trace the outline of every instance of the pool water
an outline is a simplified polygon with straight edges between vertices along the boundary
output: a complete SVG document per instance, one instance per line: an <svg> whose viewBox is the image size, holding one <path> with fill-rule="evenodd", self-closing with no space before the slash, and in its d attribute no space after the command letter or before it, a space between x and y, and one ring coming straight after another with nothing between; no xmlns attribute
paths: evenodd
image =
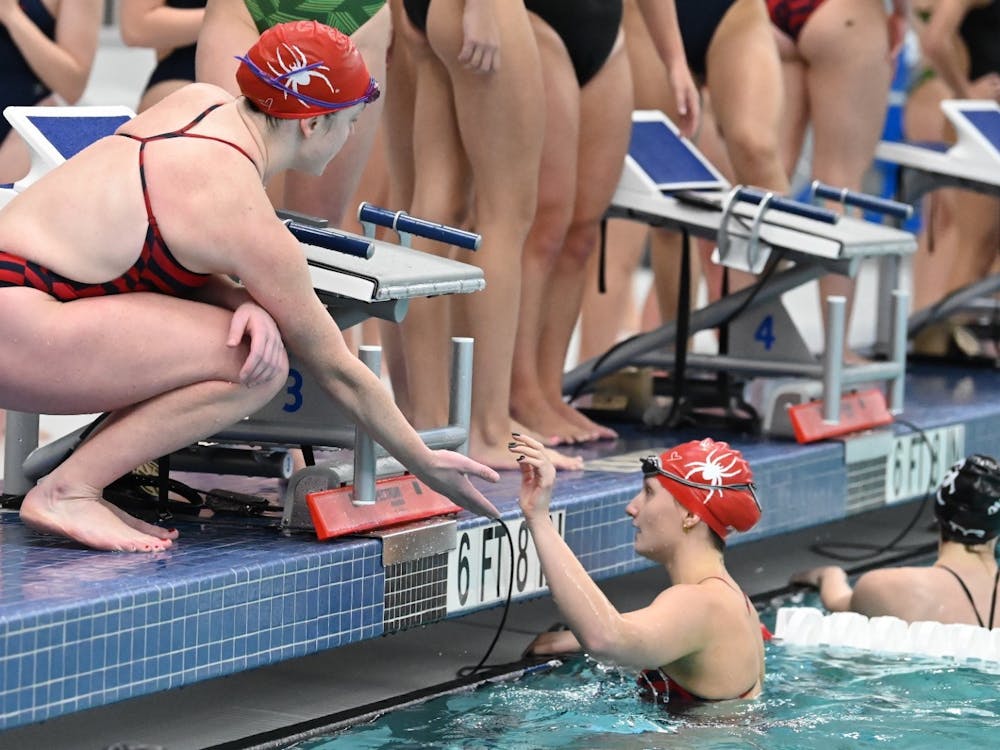
<svg viewBox="0 0 1000 750"><path fill-rule="evenodd" d="M292 746L297 750L502 748L506 750L557 748L651 750L658 748L761 748L786 750L857 748L862 747L930 749L996 747L1000 737L1000 668L980 669L928 659L875 654L847 649L793 647L772 643L767 645L767 676L762 699L701 706L678 715L639 699L634 671L609 668L585 658L575 659L553 669L471 691L442 697L386 714L370 723L349 728L333 736L302 741ZM766 623L773 627L773 611L761 613Z"/></svg>

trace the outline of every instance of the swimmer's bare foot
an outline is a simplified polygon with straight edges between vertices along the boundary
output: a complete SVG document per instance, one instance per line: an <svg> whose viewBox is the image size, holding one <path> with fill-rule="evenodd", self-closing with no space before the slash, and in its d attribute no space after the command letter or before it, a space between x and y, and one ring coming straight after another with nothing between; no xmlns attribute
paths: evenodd
<svg viewBox="0 0 1000 750"><path fill-rule="evenodd" d="M163 529L133 517L101 498L98 491L88 488L81 490L58 486L53 480L43 480L29 492L22 503L20 514L25 524L39 531L64 536L93 549L135 552L153 552L168 549L178 535L176 530Z"/></svg>
<svg viewBox="0 0 1000 750"><path fill-rule="evenodd" d="M591 420L573 406L560 400L555 406L556 410L561 413L564 418L574 423L581 429L586 431L595 436L592 440L616 440L619 436L617 432L609 427L601 425Z"/></svg>
<svg viewBox="0 0 1000 750"><path fill-rule="evenodd" d="M533 399L517 402L512 397L511 406L512 417L528 431L514 430L533 436L546 446L551 447L589 442L596 439L596 432L585 429L564 418L543 399Z"/></svg>
<svg viewBox="0 0 1000 750"><path fill-rule="evenodd" d="M502 443L491 443L484 440L474 432L470 436L470 443L469 454L471 458L496 470L519 470L520 466L507 447L511 439L507 436ZM557 470L583 470L583 459L578 456L568 456L551 449L546 449L546 453ZM518 423L512 422L513 432L523 431Z"/></svg>

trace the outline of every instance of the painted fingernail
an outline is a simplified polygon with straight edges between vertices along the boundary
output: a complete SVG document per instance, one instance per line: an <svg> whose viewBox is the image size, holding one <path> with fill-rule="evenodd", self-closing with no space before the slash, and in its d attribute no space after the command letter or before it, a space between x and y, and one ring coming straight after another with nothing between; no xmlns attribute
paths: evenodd
<svg viewBox="0 0 1000 750"><path fill-rule="evenodd" d="M516 460L519 462L525 459L525 456L522 454L523 455L519 455Z"/></svg>
<svg viewBox="0 0 1000 750"><path fill-rule="evenodd" d="M511 434L515 437L520 437L520 433L512 432Z"/></svg>
<svg viewBox="0 0 1000 750"><path fill-rule="evenodd" d="M509 442L507 445L508 448L512 449L518 446L517 445L515 442Z"/></svg>

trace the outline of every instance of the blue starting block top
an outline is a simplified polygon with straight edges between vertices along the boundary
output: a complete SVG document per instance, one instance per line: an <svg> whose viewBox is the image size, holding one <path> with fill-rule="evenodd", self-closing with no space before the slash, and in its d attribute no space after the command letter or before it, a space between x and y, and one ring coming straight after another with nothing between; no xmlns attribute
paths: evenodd
<svg viewBox="0 0 1000 750"><path fill-rule="evenodd" d="M67 160L89 145L106 136L113 133L131 117L124 115L114 116L76 117L71 120L64 117L41 116L28 118L28 122L38 130L55 148L63 159Z"/></svg>
<svg viewBox="0 0 1000 750"><path fill-rule="evenodd" d="M628 155L655 184L658 189L664 192L673 192L683 190L728 189L729 185L725 179L697 150L688 140L681 135L677 128L661 111L635 111L633 115L633 125Z"/></svg>
<svg viewBox="0 0 1000 750"><path fill-rule="evenodd" d="M134 112L126 106L100 106L66 107L48 107L7 107L3 113L12 126L27 143L31 151L31 168L29 174L13 186L16 191L22 190L50 170L101 138L112 134L124 123L134 117Z"/></svg>
<svg viewBox="0 0 1000 750"><path fill-rule="evenodd" d="M1000 163L1000 104L994 101L962 100L948 100L941 103L942 108L957 129L959 138L956 148L964 150L973 143L977 149L984 150Z"/></svg>

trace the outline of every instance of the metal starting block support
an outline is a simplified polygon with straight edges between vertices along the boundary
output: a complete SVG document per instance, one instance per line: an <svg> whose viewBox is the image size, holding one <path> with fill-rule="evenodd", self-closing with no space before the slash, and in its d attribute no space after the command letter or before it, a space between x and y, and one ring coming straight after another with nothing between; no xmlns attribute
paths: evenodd
<svg viewBox="0 0 1000 750"><path fill-rule="evenodd" d="M884 141L877 146L875 157L879 161L898 167L894 198L909 204L916 204L925 194L941 188L954 187L1000 198L1000 103L986 100L946 100L941 102L941 109L957 134L956 144L920 144ZM909 335L913 336L926 326L947 316L978 297L990 295L1000 289L1000 274L995 274L954 292L937 305L914 313L909 322ZM901 269L896 258L886 257L880 266L880 300L885 300L884 290L898 283ZM880 350L885 349L889 340L886 316L879 314L877 343Z"/></svg>
<svg viewBox="0 0 1000 750"><path fill-rule="evenodd" d="M381 512L377 481L405 475L405 468L358 428L341 444L317 440L316 445L355 448L353 455L318 463L295 472L289 479L284 493L282 527L297 530L313 528L313 516L308 503L309 495L331 491L340 491L344 493L340 501L371 508L371 513L362 517L376 521ZM431 449L447 449L467 453L471 408L473 339L453 337L449 413L449 424L442 428L419 431L420 436ZM368 347L362 351L363 359L369 367L377 366L379 355L378 347ZM322 423L337 416L310 410L309 421ZM259 426L250 425L250 432L260 432ZM359 517L359 512L352 512L352 520ZM417 517L423 518L427 515L418 511ZM370 528L380 525L374 522Z"/></svg>
<svg viewBox="0 0 1000 750"><path fill-rule="evenodd" d="M731 187L662 113L638 112L634 114L632 139L623 172L607 215L634 220L682 233L686 237L700 237L716 241L718 263L758 274L778 255L785 263L758 286L740 290L697 311L678 310L678 319L615 346L612 350L571 370L563 376L563 394L577 396L592 382L632 365L675 370L675 403L684 396L678 385L686 368L748 376L809 378L821 386L828 420L838 420L841 388L873 380L888 381L893 412L902 410L905 363L905 319L908 295L901 291L893 292L893 350L890 362L843 366L844 334L843 300L830 300L823 362L810 353L779 298L787 291L831 272L854 277L863 259L907 255L917 249L912 233L857 219L746 186ZM689 353L678 337L725 324L731 325L730 352L716 356ZM837 197L848 203L890 211L900 210L898 204L836 188ZM779 319L790 357L784 360L776 358L774 335ZM671 423L675 416L673 409L666 422Z"/></svg>

